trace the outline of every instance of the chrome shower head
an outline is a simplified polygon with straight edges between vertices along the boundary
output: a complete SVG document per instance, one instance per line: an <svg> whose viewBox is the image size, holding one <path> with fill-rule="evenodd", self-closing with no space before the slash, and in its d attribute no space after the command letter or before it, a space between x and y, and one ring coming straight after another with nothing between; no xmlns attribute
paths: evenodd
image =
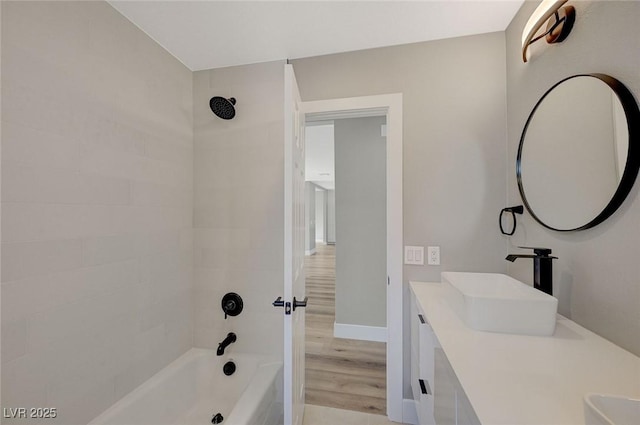
<svg viewBox="0 0 640 425"><path fill-rule="evenodd" d="M213 113L220 118L227 120L229 120L235 117L235 109L236 99L232 97L228 99L219 96L215 96L210 99L209 105Z"/></svg>

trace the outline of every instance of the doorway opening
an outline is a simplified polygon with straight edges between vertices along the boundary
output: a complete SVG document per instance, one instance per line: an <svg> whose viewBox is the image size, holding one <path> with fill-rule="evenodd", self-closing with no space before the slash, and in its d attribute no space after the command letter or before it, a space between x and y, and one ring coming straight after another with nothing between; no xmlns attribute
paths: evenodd
<svg viewBox="0 0 640 425"><path fill-rule="evenodd" d="M402 285L402 94L397 94L306 102L301 103L306 122L330 121L349 118L382 117L386 118L386 148L385 169L386 207L385 211L386 229L371 229L387 235L383 243L386 250L386 259L381 261L385 264L386 280L386 322L380 338L386 341L384 352L386 359L386 414L392 421L403 422L403 408L402 303L403 298ZM336 251L332 254L330 240L328 243L314 248L317 256L319 247L326 250L325 263L335 257ZM308 264L307 275L312 275L320 265ZM337 230L335 250L340 251L340 236ZM335 335L335 323L325 331L331 336ZM312 336L315 331L309 330L307 336L309 344L313 344ZM357 341L351 345L363 344L370 341ZM311 285L307 290L311 298ZM313 405L312 397L306 401ZM325 232L330 231L329 226L325 226ZM306 314L314 314L308 310ZM326 213L327 219L331 213Z"/></svg>
<svg viewBox="0 0 640 425"><path fill-rule="evenodd" d="M386 116L365 116L307 123L305 134L306 154L306 231L305 263L306 277L306 293L309 298L306 313L306 403L381 415L386 415L386 230Z"/></svg>

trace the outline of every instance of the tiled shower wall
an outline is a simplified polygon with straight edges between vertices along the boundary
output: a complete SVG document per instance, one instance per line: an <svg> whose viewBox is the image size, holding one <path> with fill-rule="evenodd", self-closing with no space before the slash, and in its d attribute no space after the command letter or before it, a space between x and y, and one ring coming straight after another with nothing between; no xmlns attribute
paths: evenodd
<svg viewBox="0 0 640 425"><path fill-rule="evenodd" d="M230 330L237 334L237 342L228 349L229 356L235 351L251 352L282 358L283 311L271 306L271 302L282 293L283 271L284 159L283 138L284 61L195 72L193 97L195 161L194 246L195 280L195 346L214 348ZM213 96L233 97L237 99L235 119L228 121L216 117L209 108L209 99ZM240 294L244 301L244 311L238 316L225 319L220 305L222 296L229 290Z"/></svg>
<svg viewBox="0 0 640 425"><path fill-rule="evenodd" d="M86 424L89 420L193 345L193 257L192 253L193 153L192 73L105 2L2 2L2 407L57 407L59 417L46 423Z"/></svg>

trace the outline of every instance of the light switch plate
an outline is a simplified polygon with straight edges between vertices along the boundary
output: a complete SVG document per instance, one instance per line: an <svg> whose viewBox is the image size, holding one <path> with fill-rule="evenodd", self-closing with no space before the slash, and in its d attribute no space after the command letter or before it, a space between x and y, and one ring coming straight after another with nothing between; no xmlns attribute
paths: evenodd
<svg viewBox="0 0 640 425"><path fill-rule="evenodd" d="M405 246L405 258L404 263L408 265L424 265L424 247L420 246Z"/></svg>

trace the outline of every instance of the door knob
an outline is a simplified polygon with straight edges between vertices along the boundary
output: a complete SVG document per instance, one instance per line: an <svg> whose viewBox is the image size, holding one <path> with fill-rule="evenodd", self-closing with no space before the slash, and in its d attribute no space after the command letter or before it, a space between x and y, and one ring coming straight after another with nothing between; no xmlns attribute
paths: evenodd
<svg viewBox="0 0 640 425"><path fill-rule="evenodd" d="M296 311L294 310L298 307L306 307L307 305L308 297L304 296L306 297L301 301L296 300L295 296L293 299L293 310Z"/></svg>
<svg viewBox="0 0 640 425"><path fill-rule="evenodd" d="M291 313L291 304L290 302L286 302L281 298L283 297L279 297L271 304L275 307L284 307L285 311L285 315L290 315Z"/></svg>

